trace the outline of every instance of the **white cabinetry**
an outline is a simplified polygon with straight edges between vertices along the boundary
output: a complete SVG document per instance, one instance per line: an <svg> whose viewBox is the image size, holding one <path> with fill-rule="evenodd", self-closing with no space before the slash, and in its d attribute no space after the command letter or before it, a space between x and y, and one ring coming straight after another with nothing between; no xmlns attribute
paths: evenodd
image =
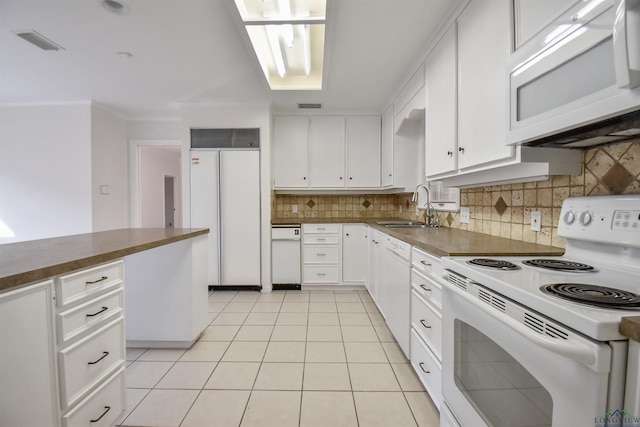
<svg viewBox="0 0 640 427"><path fill-rule="evenodd" d="M345 155L344 151L345 141L345 118L342 116L318 116L316 117L311 117L310 138L309 136L310 150L310 164L311 186L315 188L341 188L345 186Z"/></svg>
<svg viewBox="0 0 640 427"><path fill-rule="evenodd" d="M442 397L441 393L442 323L441 309L442 305L442 288L438 278L442 272L440 258L416 248L412 248L411 289L411 363L436 406L440 408Z"/></svg>
<svg viewBox="0 0 640 427"><path fill-rule="evenodd" d="M338 284L340 281L340 261L341 237L340 232L341 228L341 224L303 224L303 270L302 279L303 285L314 284Z"/></svg>
<svg viewBox="0 0 640 427"><path fill-rule="evenodd" d="M410 317L409 313L411 288L410 279L410 267L411 246L407 243L389 236L385 236L385 248L383 258L383 279L382 288L379 294L381 300L380 304L385 313L385 319L398 344L408 359L410 356L409 348L410 336Z"/></svg>
<svg viewBox="0 0 640 427"><path fill-rule="evenodd" d="M276 116L274 123L274 152L273 156L274 176L274 189L291 190L309 189L313 190L364 189L381 189L381 120L379 116Z"/></svg>
<svg viewBox="0 0 640 427"><path fill-rule="evenodd" d="M381 304L382 297L381 292L383 282L382 277L383 270L382 259L384 247L384 234L370 227L369 226L368 239L368 268L366 286L372 298L384 317L385 313Z"/></svg>
<svg viewBox="0 0 640 427"><path fill-rule="evenodd" d="M394 183L394 140L393 109L391 106L382 114L381 131L381 140L382 148L381 152L382 156L381 163L381 181L382 187L391 187Z"/></svg>
<svg viewBox="0 0 640 427"><path fill-rule="evenodd" d="M456 107L456 27L455 22L444 35L427 59L425 65L426 92L427 92L425 119L426 128L425 135L425 162L426 176L434 175L457 170Z"/></svg>
<svg viewBox="0 0 640 427"><path fill-rule="evenodd" d="M351 284L364 284L367 276L367 263L368 227L363 224L342 224L342 281Z"/></svg>
<svg viewBox="0 0 640 427"><path fill-rule="evenodd" d="M274 187L308 188L309 184L309 166L308 162L309 156L308 150L309 130L309 117L305 116L276 116L274 122L274 139L273 143L274 157Z"/></svg>
<svg viewBox="0 0 640 427"><path fill-rule="evenodd" d="M469 3L457 19L458 43L458 168L461 169L514 156L514 148L506 145L506 128L505 64L511 52L511 24L509 0L477 0Z"/></svg>
<svg viewBox="0 0 640 427"><path fill-rule="evenodd" d="M531 38L578 0L514 0L515 40L516 49Z"/></svg>
<svg viewBox="0 0 640 427"><path fill-rule="evenodd" d="M0 295L0 371L0 425L16 427L49 426L59 426L58 395L56 376L55 349L53 319L53 292L51 280Z"/></svg>
<svg viewBox="0 0 640 427"><path fill-rule="evenodd" d="M346 178L346 186L350 188L379 188L381 184L381 120L379 116L347 116L346 141L347 161Z"/></svg>

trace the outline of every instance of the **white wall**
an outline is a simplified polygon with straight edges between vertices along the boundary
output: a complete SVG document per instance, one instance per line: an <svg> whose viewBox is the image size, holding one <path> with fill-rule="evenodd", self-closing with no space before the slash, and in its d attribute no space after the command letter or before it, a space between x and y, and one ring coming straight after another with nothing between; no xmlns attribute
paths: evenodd
<svg viewBox="0 0 640 427"><path fill-rule="evenodd" d="M181 109L182 121L182 133L181 137L183 144L182 162L183 215L185 227L190 223L189 171L190 163L189 149L190 145L190 128L260 128L261 154L261 231L262 235L261 248L262 263L261 268L263 292L271 292L271 220L270 215L271 191L270 187L271 179L271 113L268 105L258 105L252 106L242 105L209 106L185 105Z"/></svg>
<svg viewBox="0 0 640 427"><path fill-rule="evenodd" d="M0 237L0 243L4 243L83 233L92 232L91 157L91 107L89 103L69 105L24 106L0 107L0 220L14 233L13 237Z"/></svg>
<svg viewBox="0 0 640 427"><path fill-rule="evenodd" d="M129 227L129 208L127 156L128 156L127 125L126 121L94 105L91 110L91 126L92 208L93 231L99 231ZM110 194L101 194L100 189L101 185L108 185Z"/></svg>
<svg viewBox="0 0 640 427"><path fill-rule="evenodd" d="M149 227L164 228L164 176L174 176L174 202L176 207L174 221L176 229L182 227L181 211L182 207L181 196L182 188L181 163L180 152L175 152L166 146L144 145L138 147L139 153L140 220L142 227Z"/></svg>
<svg viewBox="0 0 640 427"><path fill-rule="evenodd" d="M183 130L181 121L177 120L169 121L128 121L128 139L181 139Z"/></svg>

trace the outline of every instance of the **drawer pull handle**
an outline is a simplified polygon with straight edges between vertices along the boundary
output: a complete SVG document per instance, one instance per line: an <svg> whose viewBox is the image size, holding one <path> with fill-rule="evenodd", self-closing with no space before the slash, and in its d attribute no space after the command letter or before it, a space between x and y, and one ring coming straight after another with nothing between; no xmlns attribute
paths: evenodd
<svg viewBox="0 0 640 427"><path fill-rule="evenodd" d="M420 362L419 364L420 368L424 371L422 372L429 374L430 372L430 371L425 369L424 367L424 363L422 362Z"/></svg>
<svg viewBox="0 0 640 427"><path fill-rule="evenodd" d="M96 419L90 420L90 423L94 423L99 421L108 413L111 408L110 406L106 406L103 408L105 408L104 412Z"/></svg>
<svg viewBox="0 0 640 427"><path fill-rule="evenodd" d="M94 281L89 281L85 282L86 284L87 285L96 284L100 282L104 281L108 279L108 276L102 276L101 278Z"/></svg>
<svg viewBox="0 0 640 427"><path fill-rule="evenodd" d="M109 355L109 352L104 351L102 356L98 359L92 362L88 362L88 365L93 365L98 363L103 360L103 359Z"/></svg>
<svg viewBox="0 0 640 427"><path fill-rule="evenodd" d="M317 256L322 257L327 255L324 253L318 253Z"/></svg>
<svg viewBox="0 0 640 427"><path fill-rule="evenodd" d="M424 319L420 320L420 322L425 328L430 329L431 329L431 326L430 326L426 324Z"/></svg>
<svg viewBox="0 0 640 427"><path fill-rule="evenodd" d="M324 230L327 228L323 227L317 227L317 230Z"/></svg>
<svg viewBox="0 0 640 427"><path fill-rule="evenodd" d="M421 259L420 263L426 266L431 266L432 264L430 263L425 262L427 261L422 260Z"/></svg>
<svg viewBox="0 0 640 427"><path fill-rule="evenodd" d="M324 238L317 238L317 241L326 241L326 239Z"/></svg>
<svg viewBox="0 0 640 427"><path fill-rule="evenodd" d="M427 288L426 285L422 284L419 286L424 290L428 292L431 292L432 290L431 288Z"/></svg>
<svg viewBox="0 0 640 427"><path fill-rule="evenodd" d="M326 273L317 273L317 276L326 276Z"/></svg>
<svg viewBox="0 0 640 427"><path fill-rule="evenodd" d="M86 317L93 317L98 315L108 310L108 307L104 306L98 312L91 314L86 314Z"/></svg>

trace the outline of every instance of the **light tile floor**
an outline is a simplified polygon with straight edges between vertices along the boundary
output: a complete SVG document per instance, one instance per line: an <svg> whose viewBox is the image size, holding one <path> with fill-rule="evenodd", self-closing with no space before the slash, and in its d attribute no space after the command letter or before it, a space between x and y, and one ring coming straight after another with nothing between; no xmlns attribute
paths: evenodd
<svg viewBox="0 0 640 427"><path fill-rule="evenodd" d="M438 412L386 325L367 291L275 291L269 294L250 291L216 291L209 294L210 325L190 350L128 348L126 376L128 411L120 421L121 426L285 427L290 426L315 427L368 427L439 426Z"/></svg>

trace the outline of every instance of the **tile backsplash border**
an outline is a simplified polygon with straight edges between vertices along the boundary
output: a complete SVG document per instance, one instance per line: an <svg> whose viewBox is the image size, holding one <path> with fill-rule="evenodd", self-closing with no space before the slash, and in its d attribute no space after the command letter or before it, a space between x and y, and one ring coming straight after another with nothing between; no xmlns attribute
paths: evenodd
<svg viewBox="0 0 640 427"><path fill-rule="evenodd" d="M460 215L456 212L442 212L438 214L442 226L466 230L529 242L563 248L566 244L565 240L557 235L557 225L563 200L570 196L587 196L621 194L640 194L640 140L593 148L583 152L583 170L581 175L571 176L561 175L542 181L463 189L461 191L461 206L470 207L470 224L460 223ZM374 194L344 195L290 195L272 194L272 219L292 218L386 218L423 219L421 215L415 215L415 204L411 203L411 193L386 195ZM530 219L532 210L541 211L541 232L531 232ZM298 213L292 212L292 205L298 206Z"/></svg>

